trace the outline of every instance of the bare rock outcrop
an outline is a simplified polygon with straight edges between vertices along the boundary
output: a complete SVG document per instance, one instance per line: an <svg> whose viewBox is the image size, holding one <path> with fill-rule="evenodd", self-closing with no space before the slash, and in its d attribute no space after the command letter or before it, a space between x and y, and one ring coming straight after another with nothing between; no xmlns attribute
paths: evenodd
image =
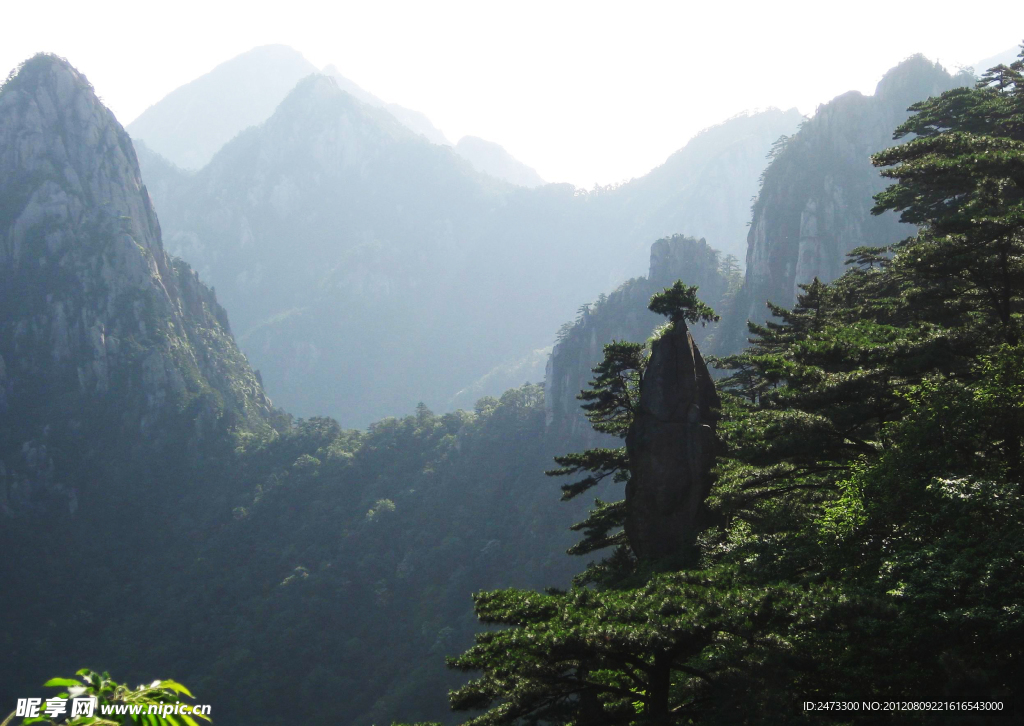
<svg viewBox="0 0 1024 726"><path fill-rule="evenodd" d="M969 73L952 74L918 54L887 72L870 97L852 90L819 107L813 117L774 150L754 204L747 241L746 277L736 317L730 323L730 341L714 350L725 354L742 348L746 338L746 320L763 321L767 316L765 301L787 306L794 303L802 285L816 278L828 283L845 273L845 255L859 246L886 246L913 234L913 229L891 213L872 216L873 196L889 184L871 164L871 155L893 145L892 132L909 117L908 106L955 87L974 83Z"/></svg>
<svg viewBox="0 0 1024 726"><path fill-rule="evenodd" d="M652 343L651 358L641 383L639 407L626 438L626 446L631 464L631 477L626 487L626 533L633 551L640 559L649 561L676 558L696 537L702 525L703 504L710 490L716 438L716 424L720 402L708 369L685 324L680 321L671 325L660 338Z"/></svg>

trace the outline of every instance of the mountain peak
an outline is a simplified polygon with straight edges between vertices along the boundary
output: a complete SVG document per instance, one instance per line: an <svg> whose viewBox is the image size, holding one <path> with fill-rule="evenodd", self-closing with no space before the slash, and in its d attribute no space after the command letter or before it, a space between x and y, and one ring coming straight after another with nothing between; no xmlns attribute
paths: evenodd
<svg viewBox="0 0 1024 726"><path fill-rule="evenodd" d="M328 65L323 68L322 73L332 78L337 83L339 88L349 93L362 102L374 107L385 109L405 126L417 134L423 136L432 143L439 145L451 145L443 133L435 127L428 117L420 112L407 108L395 103L388 103L364 89L350 79L342 75L335 65Z"/></svg>
<svg viewBox="0 0 1024 726"><path fill-rule="evenodd" d="M48 83L54 84L62 75L73 84L82 86L92 90L92 86L84 76L72 66L68 60L55 54L42 52L26 60L13 71L0 89L15 88L19 86L25 86L40 87Z"/></svg>
<svg viewBox="0 0 1024 726"><path fill-rule="evenodd" d="M367 134L373 138L408 139L414 134L391 114L382 109L369 105L338 84L336 78L316 73L300 80L280 103L274 113L262 126L273 135L279 135L285 127L301 134L315 134L314 129L333 129L323 141L328 146L332 145L330 139L340 138L337 134L345 135L349 143L359 136ZM358 129L362 133L351 134Z"/></svg>
<svg viewBox="0 0 1024 726"><path fill-rule="evenodd" d="M5 360L2 401L17 429L0 432L0 451L59 451L70 457L85 431L98 428L111 448L165 445L176 434L196 442L216 426L260 427L270 411L260 383L230 337L225 311L186 263L165 254L159 223L145 187L130 138L82 75L65 60L49 55L34 56L0 89L0 359ZM26 503L76 480L74 458L36 467L46 457L28 456L0 463L15 473ZM58 488L51 472L67 477Z"/></svg>
<svg viewBox="0 0 1024 726"><path fill-rule="evenodd" d="M261 123L272 114L278 104L300 79L319 71L295 49L282 45L268 45L254 48L219 65L208 73L173 91L148 109L127 127L132 137L144 140L150 147L183 169L198 169L205 165L216 151L243 129Z"/></svg>
<svg viewBox="0 0 1024 726"><path fill-rule="evenodd" d="M910 105L927 97L938 94L950 87L952 75L937 62L933 62L919 52L905 59L885 73L875 88L875 96L887 103L893 104L902 112ZM965 73L962 79L958 77L953 80L962 80L961 86L973 83L973 77Z"/></svg>
<svg viewBox="0 0 1024 726"><path fill-rule="evenodd" d="M56 188L88 205L102 205L119 211L128 232L142 245L161 251L159 227L148 197L144 192L133 145L111 111L102 104L87 79L66 60L50 54L39 54L24 63L0 90L0 166L7 181L9 209L17 206L14 202L24 191L19 183L28 179L47 179L48 188Z"/></svg>

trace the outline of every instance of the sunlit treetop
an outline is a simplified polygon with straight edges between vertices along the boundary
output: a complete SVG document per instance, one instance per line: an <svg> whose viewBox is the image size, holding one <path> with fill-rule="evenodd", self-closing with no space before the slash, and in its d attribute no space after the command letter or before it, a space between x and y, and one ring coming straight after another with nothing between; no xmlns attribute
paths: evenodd
<svg viewBox="0 0 1024 726"><path fill-rule="evenodd" d="M683 284L681 280L677 280L672 287L666 288L661 292L653 295L648 307L651 311L666 316L673 324L683 321L693 324L698 322L703 326L710 322L718 322L720 318L711 307L699 300L697 296L698 286L688 286Z"/></svg>

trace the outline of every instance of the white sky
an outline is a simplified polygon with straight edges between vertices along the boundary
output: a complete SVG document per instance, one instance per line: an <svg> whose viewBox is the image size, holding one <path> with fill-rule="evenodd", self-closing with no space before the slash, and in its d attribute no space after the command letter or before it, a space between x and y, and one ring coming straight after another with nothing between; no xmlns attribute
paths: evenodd
<svg viewBox="0 0 1024 726"><path fill-rule="evenodd" d="M884 71L917 51L950 68L967 65L1019 44L1024 37L1024 2L997 0L976 6L947 0L862 2L601 2L515 1L491 2L345 2L189 0L161 3L138 0L0 1L0 74L40 50L62 54L87 76L124 125L175 88L254 46L280 42L298 49L318 68L333 62L341 73L380 97L423 112L454 142L467 133L496 141L550 181L569 181L585 187L622 181L648 172L700 130L746 109L795 106L808 115L821 103L852 88L870 93Z"/></svg>

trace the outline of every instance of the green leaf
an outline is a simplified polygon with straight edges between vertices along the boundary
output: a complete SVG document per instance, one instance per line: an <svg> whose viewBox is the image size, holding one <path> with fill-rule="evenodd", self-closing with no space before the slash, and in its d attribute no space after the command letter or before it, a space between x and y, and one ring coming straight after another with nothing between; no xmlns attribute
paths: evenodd
<svg viewBox="0 0 1024 726"><path fill-rule="evenodd" d="M191 698L194 698L193 694L183 685L175 681L169 679L167 680L159 681L156 685L157 687L166 689L181 693Z"/></svg>

